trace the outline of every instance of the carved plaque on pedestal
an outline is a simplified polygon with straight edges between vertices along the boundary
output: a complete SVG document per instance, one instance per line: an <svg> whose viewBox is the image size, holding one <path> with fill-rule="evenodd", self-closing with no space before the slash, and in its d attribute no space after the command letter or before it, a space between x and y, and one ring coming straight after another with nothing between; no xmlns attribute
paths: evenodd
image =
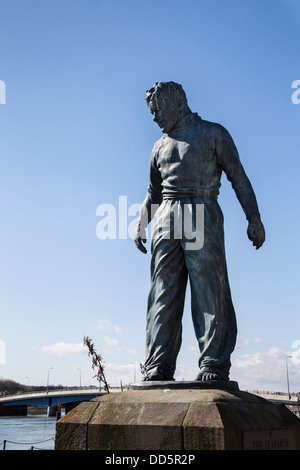
<svg viewBox="0 0 300 470"><path fill-rule="evenodd" d="M292 430L274 430L270 431L263 431L243 432L243 450L291 450L295 449L295 438L294 434Z"/></svg>

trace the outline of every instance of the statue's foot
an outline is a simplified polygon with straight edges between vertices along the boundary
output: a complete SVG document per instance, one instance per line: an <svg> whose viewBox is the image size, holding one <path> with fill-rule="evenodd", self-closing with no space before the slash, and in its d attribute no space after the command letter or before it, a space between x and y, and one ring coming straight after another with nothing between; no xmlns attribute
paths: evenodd
<svg viewBox="0 0 300 470"><path fill-rule="evenodd" d="M196 378L195 380L198 381L210 381L223 380L223 378L220 374L213 372L200 372Z"/></svg>
<svg viewBox="0 0 300 470"><path fill-rule="evenodd" d="M161 373L154 373L154 374L147 376L142 380L145 381L172 381L175 379L173 378L168 378L165 374Z"/></svg>

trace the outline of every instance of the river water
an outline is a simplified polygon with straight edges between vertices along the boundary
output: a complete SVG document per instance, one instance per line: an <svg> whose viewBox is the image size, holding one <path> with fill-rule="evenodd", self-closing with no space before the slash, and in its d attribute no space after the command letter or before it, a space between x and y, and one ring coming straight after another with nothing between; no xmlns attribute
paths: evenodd
<svg viewBox="0 0 300 470"><path fill-rule="evenodd" d="M0 417L0 451L3 450L3 441L6 440L6 450L31 450L31 446L35 450L54 450L54 442L56 421L56 417L48 417L47 414L41 415L28 414L27 416L22 416Z"/></svg>

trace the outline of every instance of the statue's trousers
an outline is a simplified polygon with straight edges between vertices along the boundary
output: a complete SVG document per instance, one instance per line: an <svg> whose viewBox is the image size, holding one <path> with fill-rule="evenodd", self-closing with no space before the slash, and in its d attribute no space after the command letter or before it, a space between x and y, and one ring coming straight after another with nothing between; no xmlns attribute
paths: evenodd
<svg viewBox="0 0 300 470"><path fill-rule="evenodd" d="M231 297L226 264L224 241L223 215L216 199L194 197L179 199L167 199L162 202L155 217L156 222L152 237L151 284L148 302L146 336L146 360L144 365L148 376L154 373L162 373L171 381L176 367L176 361L181 344L182 328L182 320L187 282L189 278L191 289L191 302L192 318L200 353L199 362L200 372L210 372L219 374L225 380L229 379L230 356L235 346L237 330L235 313Z"/></svg>

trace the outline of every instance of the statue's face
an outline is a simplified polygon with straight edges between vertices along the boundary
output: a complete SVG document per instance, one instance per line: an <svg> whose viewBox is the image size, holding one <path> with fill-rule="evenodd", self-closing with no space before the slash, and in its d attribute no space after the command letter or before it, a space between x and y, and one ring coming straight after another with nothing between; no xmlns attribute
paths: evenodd
<svg viewBox="0 0 300 470"><path fill-rule="evenodd" d="M152 113L154 122L156 122L161 129L163 133L167 133L173 129L177 123L179 118L178 107L175 99L174 101L166 96L161 95L156 99L152 100L149 106L151 113Z"/></svg>

